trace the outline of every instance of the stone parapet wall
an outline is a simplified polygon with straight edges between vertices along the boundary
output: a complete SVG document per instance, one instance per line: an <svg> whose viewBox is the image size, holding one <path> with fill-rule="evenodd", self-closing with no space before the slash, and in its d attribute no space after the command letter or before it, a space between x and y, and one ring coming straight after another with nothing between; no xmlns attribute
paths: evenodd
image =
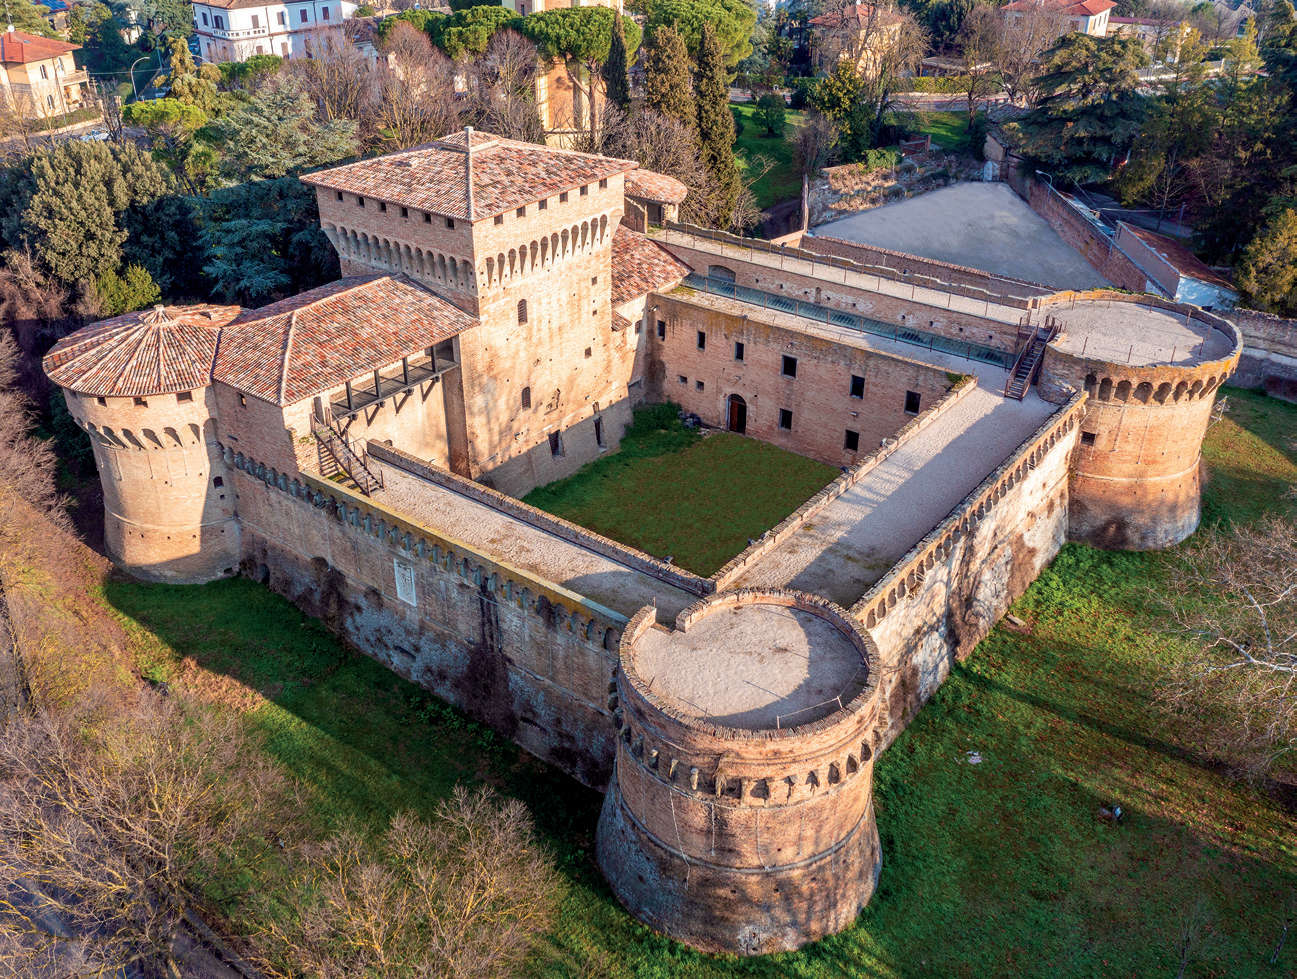
<svg viewBox="0 0 1297 979"><path fill-rule="evenodd" d="M1080 392L1046 422L901 559L853 605L850 611L868 630L880 649L879 673L881 690L879 749L891 743L945 679L953 663L966 657L1055 555L1067 537L1069 498L1069 464L1087 397Z"/></svg>
<svg viewBox="0 0 1297 979"><path fill-rule="evenodd" d="M245 573L272 586L367 655L460 708L587 785L602 787L611 774L615 729L608 700L616 649L627 618L554 583L503 562L406 518L345 487L302 473L280 472L226 446L225 454L238 487Z"/></svg>
<svg viewBox="0 0 1297 979"><path fill-rule="evenodd" d="M712 581L672 565L585 528L527 504L513 497L429 463L401 450L371 440L368 445L369 459L378 461L380 468L391 467L449 489L472 500L519 519L561 539L607 557L695 595L704 596L716 590Z"/></svg>
<svg viewBox="0 0 1297 979"><path fill-rule="evenodd" d="M1078 212L1053 188L1043 183L1027 178L1025 187L1013 186L1020 194L1026 189L1025 199L1034 212L1044 219L1066 244L1078 251L1096 271L1115 286L1136 293L1146 293L1158 289L1143 269L1116 242Z"/></svg>
<svg viewBox="0 0 1297 979"><path fill-rule="evenodd" d="M1240 386L1261 389L1272 396L1297 403L1297 320L1285 318L1249 309L1236 308L1225 315L1242 332L1244 347L1233 382Z"/></svg>
<svg viewBox="0 0 1297 979"><path fill-rule="evenodd" d="M718 590L726 589L774 549L780 546L845 492L865 477L911 439L920 433L976 388L976 383L970 378L947 391L935 404L900 428L879 448L869 454L806 501L791 514L712 575L712 581Z"/></svg>
<svg viewBox="0 0 1297 979"><path fill-rule="evenodd" d="M862 243L840 239L831 236L806 234L800 240L800 249L818 254L846 259L869 268L891 269L906 278L916 275L930 281L970 287L1003 296L1024 297L1049 294L1055 291L1052 287L1028 280L996 274L969 267Z"/></svg>

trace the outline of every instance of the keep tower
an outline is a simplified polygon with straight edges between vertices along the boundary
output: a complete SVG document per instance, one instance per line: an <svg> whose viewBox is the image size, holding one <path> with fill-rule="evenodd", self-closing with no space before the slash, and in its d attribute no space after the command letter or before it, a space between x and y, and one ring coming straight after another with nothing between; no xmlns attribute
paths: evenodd
<svg viewBox="0 0 1297 979"><path fill-rule="evenodd" d="M44 359L46 374L61 388L73 419L89 435L103 488L106 547L115 562L138 578L176 583L201 582L234 573L239 561L239 534L234 512L234 493L216 441L215 402L210 381L221 328L239 312L238 307L201 305L181 307L156 307L103 321L62 340Z"/></svg>

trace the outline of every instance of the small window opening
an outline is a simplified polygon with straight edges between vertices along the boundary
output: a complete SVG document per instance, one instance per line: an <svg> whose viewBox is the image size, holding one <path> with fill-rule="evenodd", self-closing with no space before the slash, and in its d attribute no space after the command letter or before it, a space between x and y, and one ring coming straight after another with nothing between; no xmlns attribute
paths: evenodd
<svg viewBox="0 0 1297 979"><path fill-rule="evenodd" d="M447 229L454 229L455 225L454 219L448 216L445 220Z"/></svg>
<svg viewBox="0 0 1297 979"><path fill-rule="evenodd" d="M684 375L678 375L678 383L683 385L687 384L688 378Z"/></svg>
<svg viewBox="0 0 1297 979"><path fill-rule="evenodd" d="M589 185L584 185L579 189L580 196L588 196Z"/></svg>
<svg viewBox="0 0 1297 979"><path fill-rule="evenodd" d="M432 223L432 214L425 212L423 215L423 219L425 223Z"/></svg>
<svg viewBox="0 0 1297 979"><path fill-rule="evenodd" d="M851 430L846 430L844 440L844 450L854 452L858 451L859 445L859 433Z"/></svg>
<svg viewBox="0 0 1297 979"><path fill-rule="evenodd" d="M531 386L527 386L522 389L521 396L521 406L523 409L527 409L531 408Z"/></svg>
<svg viewBox="0 0 1297 979"><path fill-rule="evenodd" d="M546 210L548 202L547 199L543 199L537 202L538 210Z"/></svg>
<svg viewBox="0 0 1297 979"><path fill-rule="evenodd" d="M143 407L147 407L148 403L146 399L142 397L134 397L133 402L135 406Z"/></svg>
<svg viewBox="0 0 1297 979"><path fill-rule="evenodd" d="M745 356L745 347L743 342L735 342L734 347L734 359L737 361L743 361Z"/></svg>
<svg viewBox="0 0 1297 979"><path fill-rule="evenodd" d="M783 430L791 430L792 426L792 412L787 409L779 409L779 416L778 427Z"/></svg>
<svg viewBox="0 0 1297 979"><path fill-rule="evenodd" d="M594 431L597 445L601 448L605 447L605 443L602 422L602 418L594 418Z"/></svg>
<svg viewBox="0 0 1297 979"><path fill-rule="evenodd" d="M357 206L363 208L365 207L365 198L361 196L357 196Z"/></svg>
<svg viewBox="0 0 1297 979"><path fill-rule="evenodd" d="M599 181L599 189L607 189L608 185L607 177Z"/></svg>
<svg viewBox="0 0 1297 979"><path fill-rule="evenodd" d="M400 210L401 214L401 217L405 219L409 219L409 213L408 208L402 206Z"/></svg>
<svg viewBox="0 0 1297 979"><path fill-rule="evenodd" d="M181 403L192 402L193 400L193 396L192 392L187 391L177 392L177 401Z"/></svg>
<svg viewBox="0 0 1297 979"><path fill-rule="evenodd" d="M526 210L525 206L516 209L516 217L521 218L526 217Z"/></svg>
<svg viewBox="0 0 1297 979"><path fill-rule="evenodd" d="M223 486L223 477L219 476L215 476L213 479L213 485L218 488Z"/></svg>
<svg viewBox="0 0 1297 979"><path fill-rule="evenodd" d="M704 382L701 380L697 380L695 383L695 387L697 391L703 391L705 388Z"/></svg>
<svg viewBox="0 0 1297 979"><path fill-rule="evenodd" d="M553 457L560 457L564 454L561 433L559 432L551 432L548 436L550 450Z"/></svg>
<svg viewBox="0 0 1297 979"><path fill-rule="evenodd" d="M863 376L856 375L852 375L850 381L850 397L858 399L862 399L864 395L864 388L865 380Z"/></svg>
<svg viewBox="0 0 1297 979"><path fill-rule="evenodd" d="M666 331L666 323L662 320L657 320L657 335L658 339L663 340L665 339Z"/></svg>
<svg viewBox="0 0 1297 979"><path fill-rule="evenodd" d="M584 351L584 357L588 359L592 357L592 347L587 347Z"/></svg>
<svg viewBox="0 0 1297 979"><path fill-rule="evenodd" d="M380 201L378 204L378 210L385 213L388 210L386 202Z"/></svg>
<svg viewBox="0 0 1297 979"><path fill-rule="evenodd" d="M568 192L565 191L560 193L559 198L559 203L566 203L568 200Z"/></svg>
<svg viewBox="0 0 1297 979"><path fill-rule="evenodd" d="M795 378L797 373L797 358L785 354L782 358L782 373L784 377Z"/></svg>
<svg viewBox="0 0 1297 979"><path fill-rule="evenodd" d="M700 330L697 333L697 348L700 350L705 350L706 346L706 335L704 331Z"/></svg>
<svg viewBox="0 0 1297 979"><path fill-rule="evenodd" d="M1094 445L1096 440L1096 434L1092 432L1081 432L1081 444L1088 446Z"/></svg>
<svg viewBox="0 0 1297 979"><path fill-rule="evenodd" d="M336 200L340 201L344 201L344 194L340 191L336 191Z"/></svg>
<svg viewBox="0 0 1297 979"><path fill-rule="evenodd" d="M97 404L101 406L106 406L106 398L101 396L96 398Z"/></svg>
<svg viewBox="0 0 1297 979"><path fill-rule="evenodd" d="M920 409L920 393L912 391L907 391L905 395L905 412L909 414L917 414Z"/></svg>
<svg viewBox="0 0 1297 979"><path fill-rule="evenodd" d="M517 321L519 324L528 322L528 316L527 301L525 300L519 300L517 306Z"/></svg>
<svg viewBox="0 0 1297 979"><path fill-rule="evenodd" d="M496 225L502 225L504 222L504 218L503 214L499 214L494 217L493 223Z"/></svg>
<svg viewBox="0 0 1297 979"><path fill-rule="evenodd" d="M240 393L239 398L239 403L242 407L247 405L246 396Z"/></svg>

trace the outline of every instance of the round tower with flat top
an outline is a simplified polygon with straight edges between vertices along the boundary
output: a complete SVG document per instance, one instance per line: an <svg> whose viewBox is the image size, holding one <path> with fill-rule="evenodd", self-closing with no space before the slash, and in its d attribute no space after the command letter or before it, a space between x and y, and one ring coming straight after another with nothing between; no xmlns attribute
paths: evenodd
<svg viewBox="0 0 1297 979"><path fill-rule="evenodd" d="M236 572L239 552L238 526L234 513L234 493L216 441L215 404L211 386L213 364L221 328L239 312L238 307L199 305L155 308L102 321L63 339L44 358L44 371L63 391L71 415L90 438L103 489L106 549L116 563L136 577L176 583L205 581Z"/></svg>
<svg viewBox="0 0 1297 979"><path fill-rule="evenodd" d="M639 611L622 635L616 679L616 714L619 724L614 776L606 794L597 837L597 860L620 902L651 927L703 950L751 955L795 948L849 926L873 894L880 867L880 849L872 802L872 772L878 709L877 647L845 610L822 598L791 591L739 590L718 595L682 610L672 630L658 625L652 608Z"/></svg>

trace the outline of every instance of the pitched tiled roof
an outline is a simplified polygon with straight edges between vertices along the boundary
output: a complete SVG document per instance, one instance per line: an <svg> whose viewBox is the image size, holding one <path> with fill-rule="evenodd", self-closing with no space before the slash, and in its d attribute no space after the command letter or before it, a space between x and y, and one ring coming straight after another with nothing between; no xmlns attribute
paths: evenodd
<svg viewBox="0 0 1297 979"><path fill-rule="evenodd" d="M222 332L213 370L215 379L267 401L283 406L337 387L369 371L388 366L469 329L478 321L407 277L374 274L347 278L237 316Z"/></svg>
<svg viewBox="0 0 1297 979"><path fill-rule="evenodd" d="M866 25L873 21L881 26L901 21L898 12L890 8L881 8L871 4L854 4L838 10L834 10L813 18L808 22L812 25L822 27L836 27L848 22L853 22L859 25Z"/></svg>
<svg viewBox="0 0 1297 979"><path fill-rule="evenodd" d="M472 141L473 200L470 216L468 195L466 133L460 132L426 145L310 174L302 178L307 183L460 219L481 220L632 169L635 162L556 149L475 132Z"/></svg>
<svg viewBox="0 0 1297 979"><path fill-rule="evenodd" d="M1066 17L1092 17L1114 8L1117 4L1112 0L1014 0L1001 9L1011 11L1029 11L1042 6L1059 11Z"/></svg>
<svg viewBox="0 0 1297 979"><path fill-rule="evenodd" d="M240 312L237 306L196 305L180 307L156 307L147 311L129 313L87 326L57 343L44 358L43 365L48 378L60 386L91 396L146 396L198 389L209 384L220 328Z"/></svg>
<svg viewBox="0 0 1297 979"><path fill-rule="evenodd" d="M38 62L51 59L80 49L79 46L59 40L34 35L15 29L0 32L0 62L5 64Z"/></svg>
<svg viewBox="0 0 1297 979"><path fill-rule="evenodd" d="M615 231L612 248L612 304L618 305L656 290L675 284L689 274L690 268L655 242L640 234L620 226Z"/></svg>
<svg viewBox="0 0 1297 979"><path fill-rule="evenodd" d="M1226 289L1235 290L1234 284L1227 278L1207 265L1184 244L1177 240L1155 232L1123 222L1123 226L1172 266L1183 276L1213 284Z"/></svg>
<svg viewBox="0 0 1297 979"><path fill-rule="evenodd" d="M688 193L687 186L675 178L654 171L638 168L628 172L625 179L625 195L662 203L679 204L684 201Z"/></svg>

